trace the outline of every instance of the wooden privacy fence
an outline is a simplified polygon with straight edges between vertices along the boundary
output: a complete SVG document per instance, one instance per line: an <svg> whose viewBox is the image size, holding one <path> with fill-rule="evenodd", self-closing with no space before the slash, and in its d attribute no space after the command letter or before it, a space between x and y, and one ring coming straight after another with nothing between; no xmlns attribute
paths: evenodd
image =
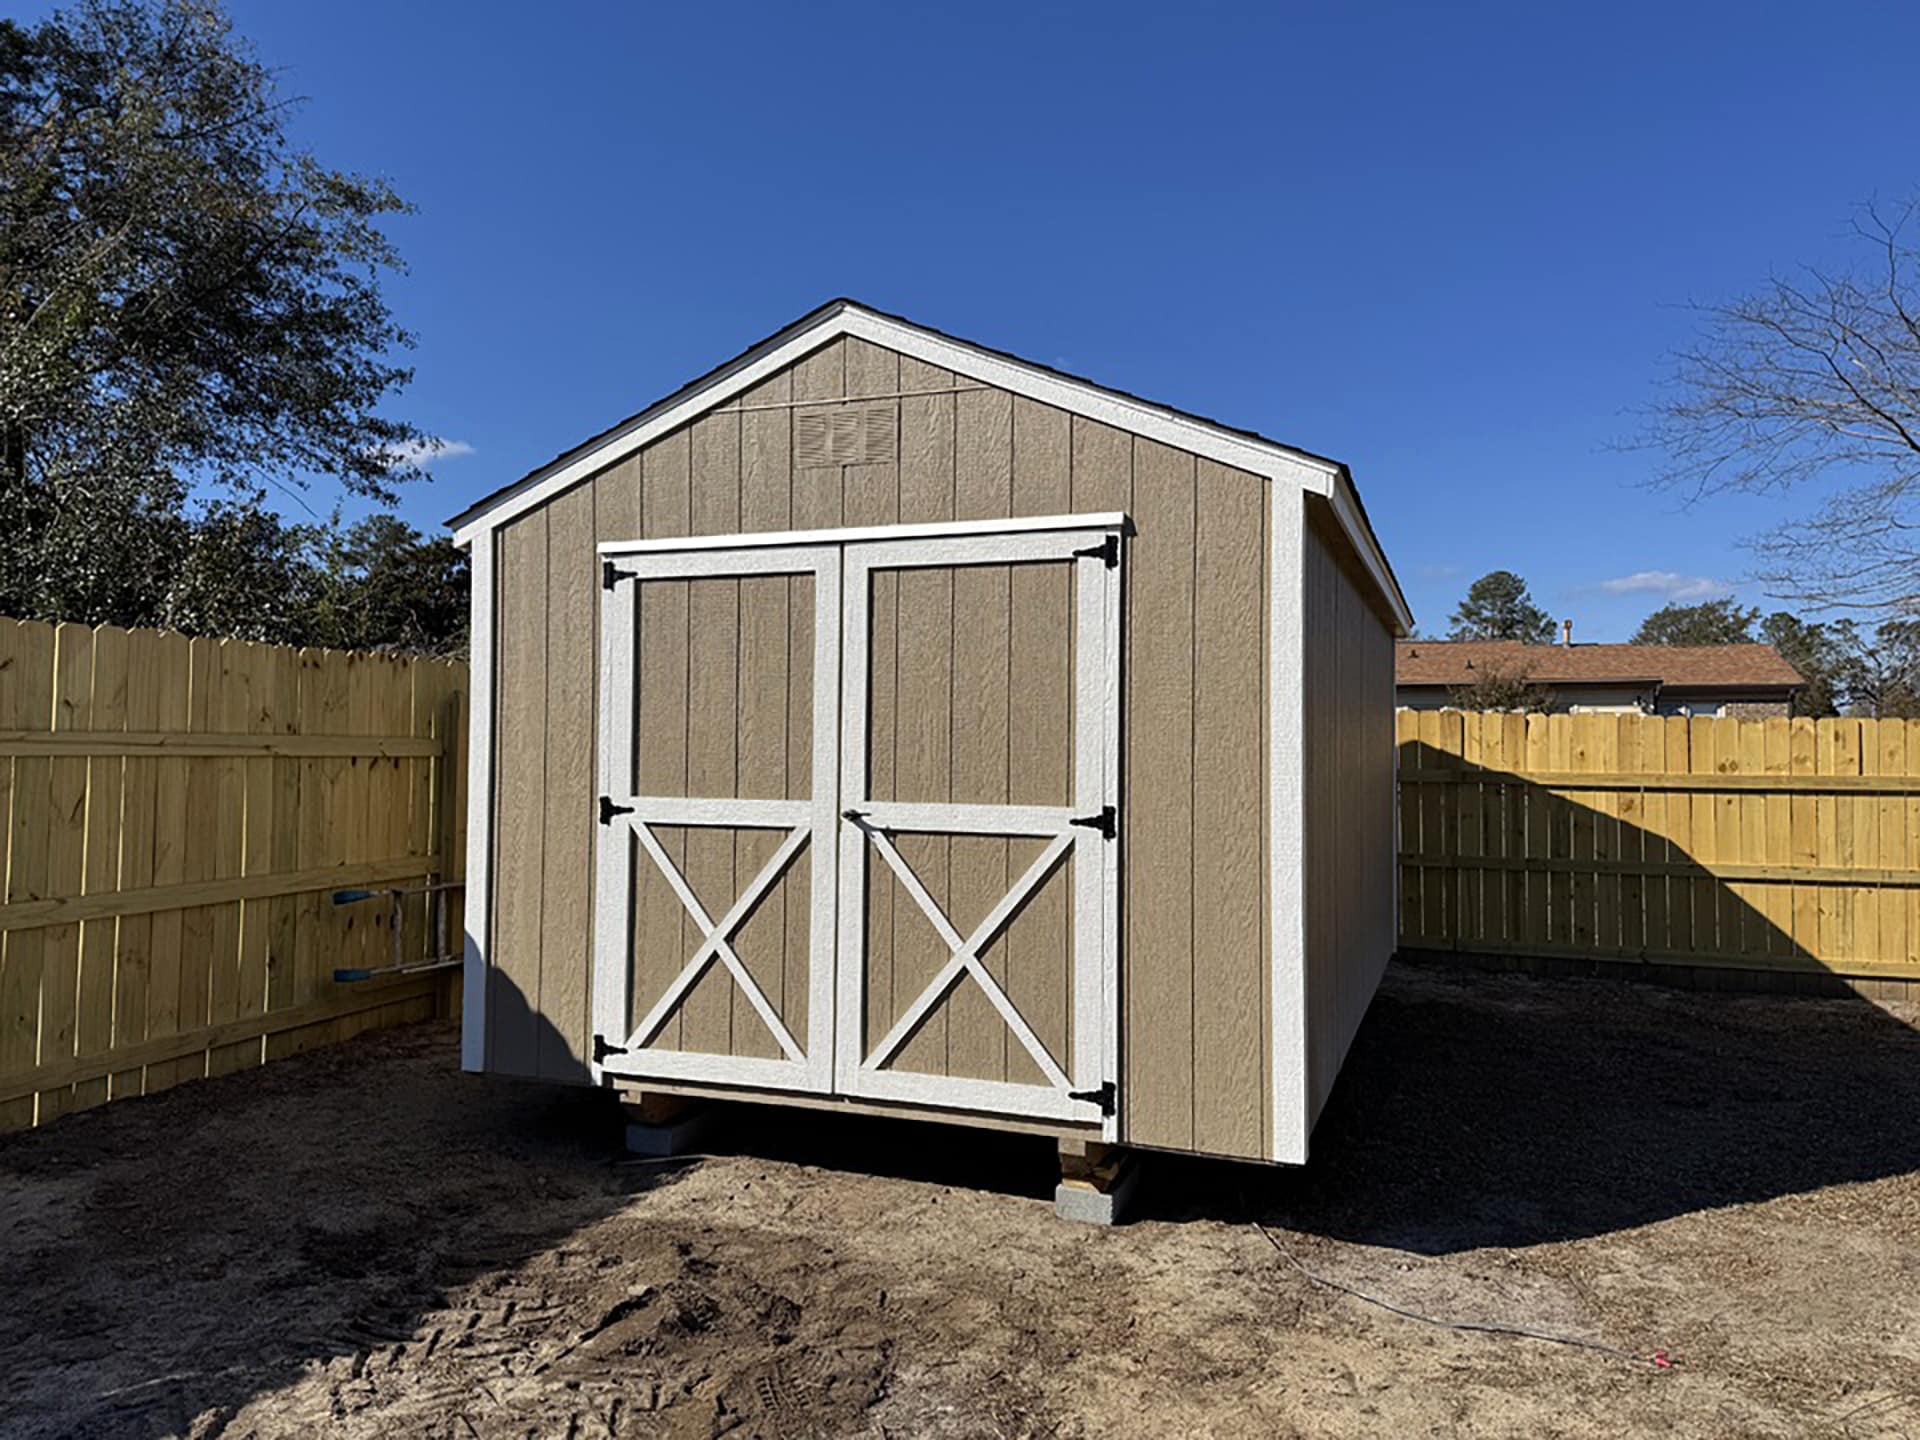
<svg viewBox="0 0 1920 1440"><path fill-rule="evenodd" d="M412 887L464 874L464 664L185 637L176 633L0 621L0 1060L0 1131L44 1122L70 1110L269 1060L371 1028L423 1017L451 1000L451 969L335 984L334 969L391 967L393 911L389 903L334 904L335 889ZM440 944L423 894L402 902L400 954L414 963L430 960ZM459 890L452 890L448 935L460 936Z"/></svg>
<svg viewBox="0 0 1920 1440"><path fill-rule="evenodd" d="M1523 715L1442 710L1398 714L1402 948L1744 969L1897 981L1920 979L1920 720L1679 718L1633 715Z"/></svg>

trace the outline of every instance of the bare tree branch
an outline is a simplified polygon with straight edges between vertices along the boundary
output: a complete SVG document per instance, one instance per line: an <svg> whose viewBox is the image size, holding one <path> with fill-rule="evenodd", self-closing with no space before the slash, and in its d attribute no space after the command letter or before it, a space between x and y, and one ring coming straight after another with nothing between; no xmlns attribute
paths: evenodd
<svg viewBox="0 0 1920 1440"><path fill-rule="evenodd" d="M1800 280L1777 277L1755 295L1695 308L1702 326L1697 342L1677 354L1668 397L1656 406L1644 443L1663 451L1668 459L1656 483L1686 491L1693 500L1725 492L1774 493L1815 486L1823 492L1811 516L1778 527L1749 541L1758 561L1758 576L1776 597L1813 605L1898 613L1920 611L1920 329L1920 200L1886 214L1870 203L1854 217L1853 235L1873 256L1857 273L1808 268Z"/></svg>

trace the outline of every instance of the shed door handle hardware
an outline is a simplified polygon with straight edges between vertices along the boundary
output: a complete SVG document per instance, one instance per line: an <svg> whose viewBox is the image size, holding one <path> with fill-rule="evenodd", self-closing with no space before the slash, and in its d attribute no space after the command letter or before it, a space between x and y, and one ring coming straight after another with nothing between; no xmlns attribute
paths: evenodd
<svg viewBox="0 0 1920 1440"><path fill-rule="evenodd" d="M1069 1091L1067 1099L1098 1104L1103 1116L1110 1117L1115 1113L1117 1106L1117 1087L1114 1081L1108 1080L1096 1089L1081 1091Z"/></svg>
<svg viewBox="0 0 1920 1440"><path fill-rule="evenodd" d="M636 577L636 571L618 569L612 560L605 559L602 568L602 581L603 589L610 591L614 589L620 580Z"/></svg>
<svg viewBox="0 0 1920 1440"><path fill-rule="evenodd" d="M601 795L598 799L598 809L599 823L603 826L609 825L616 815L633 813L634 807L630 805L616 805L609 796Z"/></svg>
<svg viewBox="0 0 1920 1440"><path fill-rule="evenodd" d="M1097 830L1104 838L1110 840L1114 839L1117 831L1117 811L1113 804L1104 805L1098 814L1071 818L1068 823L1073 826Z"/></svg>
<svg viewBox="0 0 1920 1440"><path fill-rule="evenodd" d="M1099 545L1075 550L1071 553L1073 558L1090 558L1099 559L1107 569L1117 568L1119 561L1119 535L1109 532Z"/></svg>
<svg viewBox="0 0 1920 1440"><path fill-rule="evenodd" d="M602 1034L596 1033L593 1037L593 1063L602 1066L608 1057L615 1055L623 1055L629 1053L628 1048L610 1044Z"/></svg>

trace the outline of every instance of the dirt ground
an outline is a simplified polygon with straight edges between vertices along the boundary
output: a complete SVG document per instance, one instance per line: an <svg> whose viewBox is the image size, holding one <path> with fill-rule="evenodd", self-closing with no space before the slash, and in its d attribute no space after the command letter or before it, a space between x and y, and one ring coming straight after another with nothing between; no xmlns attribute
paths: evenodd
<svg viewBox="0 0 1920 1440"><path fill-rule="evenodd" d="M1697 995L1603 983L1395 968L1374 1008L1302 1173L1155 1158L1138 1221L1108 1232L1055 1222L1046 1142L889 1122L736 1110L709 1159L630 1163L606 1097L459 1075L452 1030L422 1026L87 1114L0 1143L0 1431L8 1436L685 1436L1920 1435L1920 1038L1905 1015L1864 1003ZM1616 1347L1628 1355L1423 1324L1311 1283L1255 1225L1312 1271L1438 1318L1518 1324Z"/></svg>

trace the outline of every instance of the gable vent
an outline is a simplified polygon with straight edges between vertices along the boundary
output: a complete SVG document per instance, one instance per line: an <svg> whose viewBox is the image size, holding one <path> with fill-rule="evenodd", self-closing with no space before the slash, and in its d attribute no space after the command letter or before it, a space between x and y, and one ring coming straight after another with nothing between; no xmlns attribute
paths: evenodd
<svg viewBox="0 0 1920 1440"><path fill-rule="evenodd" d="M803 468L889 463L895 459L896 420L893 406L870 406L796 412L794 422L795 464Z"/></svg>

